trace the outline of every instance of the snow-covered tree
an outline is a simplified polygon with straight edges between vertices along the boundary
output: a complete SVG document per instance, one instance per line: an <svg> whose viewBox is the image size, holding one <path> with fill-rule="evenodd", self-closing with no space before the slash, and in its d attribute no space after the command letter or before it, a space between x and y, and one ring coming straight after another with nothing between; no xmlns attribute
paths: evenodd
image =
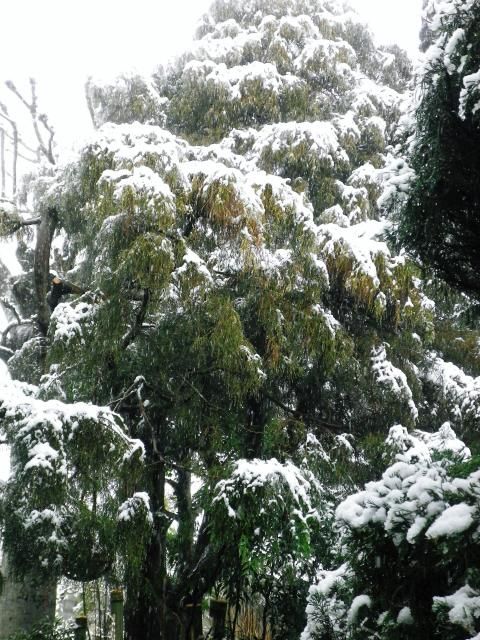
<svg viewBox="0 0 480 640"><path fill-rule="evenodd" d="M302 635L302 640L313 640L322 638L363 639L372 638L412 640L418 638L470 639L480 631L479 612L478 536L479 524L478 503L479 481L478 461L455 435L446 422L437 433L416 432L412 435L398 425L392 428L387 441L396 460L387 469L380 480L368 483L363 491L350 496L336 508L336 519L339 533L343 535L341 557L347 560L334 570L320 571L317 583L310 588L307 626Z"/></svg>
<svg viewBox="0 0 480 640"><path fill-rule="evenodd" d="M29 544L32 513L49 508L52 517L34 521L48 533L36 538L46 573L69 573L71 558L79 558L76 576L87 578L89 565L63 535L74 530L89 559L98 551L107 561L94 567L127 584L127 638L187 638L190 629L199 630L202 598L211 593L227 595L232 608L232 633L244 597L260 608L264 638L268 624L274 638L297 638L303 626L304 597L320 565L333 565L334 503L380 471L382 442L392 424L431 425L431 410L453 413L452 422L459 427L476 409L476 397L469 394L478 365L453 377L466 396L450 395L441 377L429 375L434 361L438 372L455 369L437 348L435 307L415 265L389 247L383 236L388 225L378 204L394 130L404 104L410 64L398 49L378 49L356 15L341 3L321 0L248 0L242 3L218 0L203 20L192 48L171 68L159 71L150 79L124 77L108 86L87 85L89 106L98 130L74 162L36 184L35 207L51 225L52 246L66 276L84 292L71 298L60 295L55 308L42 316L42 339L27 341L9 361L13 375L23 381L1 397L6 433L19 455L4 501L6 544ZM45 296L49 263L47 255L36 288ZM133 474L138 455L137 440L142 442L144 465ZM48 483L48 492L29 490L39 481ZM21 431L31 423L32 411L40 416L32 430Z"/></svg>
<svg viewBox="0 0 480 640"><path fill-rule="evenodd" d="M477 160L476 149L479 136L479 72L480 52L477 35L480 23L480 4L475 0L454 0L443 2L432 0L425 5L429 45L417 79L417 104L412 107L411 135L406 146L406 162L395 177L396 185L404 184L395 200L399 221L398 230L399 240L450 283L461 290L478 295L479 291L478 278L480 263L476 239L480 226L478 207L480 196L478 189L480 168Z"/></svg>

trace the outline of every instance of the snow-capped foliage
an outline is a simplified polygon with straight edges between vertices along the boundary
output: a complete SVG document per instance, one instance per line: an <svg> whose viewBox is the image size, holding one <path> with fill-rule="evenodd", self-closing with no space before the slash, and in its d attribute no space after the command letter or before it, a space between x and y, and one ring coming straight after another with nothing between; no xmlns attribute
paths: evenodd
<svg viewBox="0 0 480 640"><path fill-rule="evenodd" d="M310 495L314 490L318 491L315 480L310 474L303 472L290 462L282 464L277 459L265 460L256 460L251 461L245 460L236 461L235 467L228 479L220 481L215 488L216 495L213 502L223 502L229 516L234 518L241 517L232 506L232 502L239 500L246 494L260 492L262 488L267 487L277 493L276 485L286 488L295 507L295 516L300 518L304 522L307 517L315 514ZM278 494L283 504L283 489ZM270 507L273 508L273 502L270 498Z"/></svg>
<svg viewBox="0 0 480 640"><path fill-rule="evenodd" d="M416 420L418 416L418 411L413 400L413 395L408 383L405 373L393 365L387 358L386 347L387 345L383 344L373 349L371 358L372 364L372 370L374 374L376 382L394 395L407 403L413 419Z"/></svg>
<svg viewBox="0 0 480 640"><path fill-rule="evenodd" d="M2 421L2 434L12 449L12 475L2 489L2 528L6 544L14 541L19 553L9 552L20 571L27 570L34 559L45 574L81 576L81 569L77 575L75 537L79 534L74 515L90 513L91 527L95 518L106 516L117 499L111 493L119 468L123 467L125 473L132 473L143 455L143 443L128 437L121 419L108 408L79 402L69 404L56 400L40 400L38 388L24 383L6 382L0 389L0 413ZM89 503L90 499L96 501L101 495L103 504L100 508ZM103 469L104 479L94 478L99 467ZM111 561L111 549L102 549L108 557L103 561ZM89 453L88 462L83 459L87 448ZM101 543L97 551L101 553Z"/></svg>
<svg viewBox="0 0 480 640"><path fill-rule="evenodd" d="M365 638L371 625L405 628L418 620L418 606L405 595L380 607L377 594L362 578L359 563L368 556L369 569L387 566L383 556L421 544L448 545L450 537L471 535L477 524L474 473L461 489L449 474L455 464L465 464L470 452L445 423L436 434L393 427L385 450L383 438L393 424L438 428L452 406L472 417L474 381L435 354L436 307L414 264L388 244L382 190L407 193L411 170L392 158L392 136L404 104L409 71L402 51L377 49L354 13L338 2L317 0L217 0L202 22L192 47L171 67L148 79L134 77L88 88L90 107L97 129L74 162L60 170L40 196L39 207L53 207L63 232L62 261L87 293L62 300L51 316L48 335L34 344L43 375L32 401L40 405L34 438L16 467L12 487L26 474L49 474L64 492L73 459L87 479L104 464L84 442L76 459L75 438L86 423L108 460L101 503L108 526L91 516L97 493L71 523L78 541L98 532L100 556L111 560L112 546L123 555L132 593L138 593L138 575L161 587L167 599L141 584L135 620L152 620L166 606L173 621L185 615L176 603L197 602L216 588L235 603L245 594L261 605L273 637L292 640L300 635L306 590L318 572L320 582L311 588L304 640L321 637L325 627L336 638ZM20 530L41 525L60 538L63 514L52 500L17 522ZM144 454L145 465L138 475L123 474ZM334 556L346 550L348 562L332 572ZM142 554L150 542L157 564L149 566ZM102 442L102 420L117 426ZM337 509L337 530L332 528L335 504L354 491ZM432 389L439 389L434 402L438 424L432 423ZM401 456L381 477L387 457ZM429 375L450 368L450 381ZM378 536L389 549L371 551ZM88 420L77 417L81 410L98 412ZM12 425L20 426L24 414L12 414ZM75 413L79 428L61 417ZM113 409L93 408L92 399ZM192 492L192 477L198 478L199 489ZM50 422L49 407L61 422Z"/></svg>
<svg viewBox="0 0 480 640"><path fill-rule="evenodd" d="M434 394L439 406L448 407L452 421L460 425L469 424L476 424L480 416L480 379L466 374L461 368L450 362L446 362L434 352L427 358L423 375L426 384L432 387Z"/></svg>
<svg viewBox="0 0 480 640"><path fill-rule="evenodd" d="M423 628L438 629L447 637L454 637L460 627L471 633L479 632L477 611L479 593L472 563L478 552L480 517L477 500L480 487L480 473L467 448L457 437L449 425L445 424L437 433L415 432L411 435L401 426L392 427L387 443L396 454L396 461L385 472L380 480L368 483L362 491L350 496L336 508L336 521L342 532L348 563L335 572L320 573L317 584L310 589L310 605L307 609L308 625L303 638L317 638L328 629L334 630L333 638L364 638L362 628L383 637L400 632L399 625L412 625L417 631ZM457 552L459 547L465 550L466 557L459 564Z"/></svg>

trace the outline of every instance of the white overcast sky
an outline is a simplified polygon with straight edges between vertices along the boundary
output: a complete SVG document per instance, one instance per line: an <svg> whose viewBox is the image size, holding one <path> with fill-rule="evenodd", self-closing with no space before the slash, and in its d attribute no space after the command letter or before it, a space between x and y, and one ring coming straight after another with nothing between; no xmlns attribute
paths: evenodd
<svg viewBox="0 0 480 640"><path fill-rule="evenodd" d="M83 83L89 75L108 77L133 68L146 72L182 51L190 42L198 19L211 4L210 0L0 0L0 82L10 77L20 86L27 86L28 77L37 78L42 106L56 126L61 141L68 144L89 127L89 119L83 100ZM380 43L396 42L415 55L420 25L421 0L351 0L352 5L369 25ZM6 94L0 87L0 98Z"/></svg>

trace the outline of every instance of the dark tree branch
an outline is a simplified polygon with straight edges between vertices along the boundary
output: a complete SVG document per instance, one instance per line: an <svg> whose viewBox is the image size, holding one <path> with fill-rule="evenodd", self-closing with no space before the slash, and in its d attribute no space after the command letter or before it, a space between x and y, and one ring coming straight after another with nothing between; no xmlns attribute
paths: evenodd
<svg viewBox="0 0 480 640"><path fill-rule="evenodd" d="M267 399L285 412L291 415L300 422L313 424L328 432L343 433L344 430L341 425L329 422L324 420L312 418L299 412L295 409L289 407L269 393L265 391L262 391L262 395Z"/></svg>
<svg viewBox="0 0 480 640"><path fill-rule="evenodd" d="M57 213L55 209L51 208L42 213L40 222L37 233L37 238L34 255L34 287L36 300L37 314L37 320L40 331L44 337L47 333L50 317L50 310L47 303L46 294L50 287L49 277L50 265L50 252L51 244L57 221Z"/></svg>
<svg viewBox="0 0 480 640"><path fill-rule="evenodd" d="M124 337L122 343L122 349L126 349L135 339L140 332L142 328L143 322L146 316L148 306L150 299L150 293L148 289L144 289L142 302L133 324L127 333Z"/></svg>
<svg viewBox="0 0 480 640"><path fill-rule="evenodd" d="M0 346L0 359L5 362L6 362L14 355L14 351L4 346Z"/></svg>

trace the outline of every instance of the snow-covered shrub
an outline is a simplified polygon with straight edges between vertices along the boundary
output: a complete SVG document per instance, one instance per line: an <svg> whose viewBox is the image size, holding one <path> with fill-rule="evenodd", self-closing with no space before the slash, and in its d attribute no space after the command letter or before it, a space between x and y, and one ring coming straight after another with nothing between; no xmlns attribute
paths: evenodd
<svg viewBox="0 0 480 640"><path fill-rule="evenodd" d="M345 562L338 570L320 572L317 582L311 588L307 613L308 623L301 640L328 638L358 639L429 638L467 639L480 631L479 601L480 585L477 564L480 551L480 513L478 507L478 497L480 493L480 472L477 462L471 461L469 449L457 438L449 425L445 423L437 433L416 432L410 434L401 426L392 427L387 443L397 459L384 473L380 480L368 483L363 490L348 497L336 508L336 521L341 537L339 555Z"/></svg>

